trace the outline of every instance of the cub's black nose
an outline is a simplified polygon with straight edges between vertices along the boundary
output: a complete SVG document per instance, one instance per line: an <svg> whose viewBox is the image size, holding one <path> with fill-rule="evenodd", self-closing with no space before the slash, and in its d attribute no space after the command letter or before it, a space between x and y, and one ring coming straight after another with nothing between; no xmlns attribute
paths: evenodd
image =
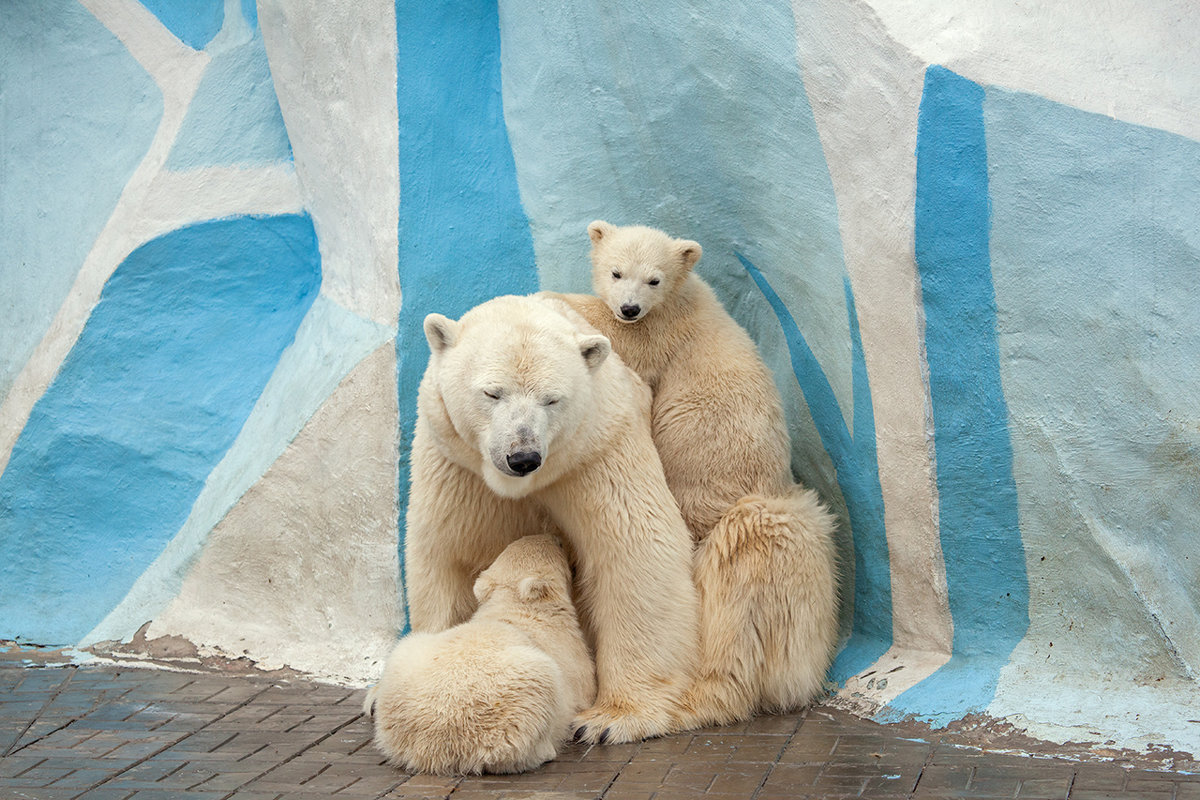
<svg viewBox="0 0 1200 800"><path fill-rule="evenodd" d="M623 316L627 319L635 319L640 312L640 306L633 304L627 304L621 306L620 310Z"/></svg>
<svg viewBox="0 0 1200 800"><path fill-rule="evenodd" d="M524 476L534 471L539 468L542 462L541 456L538 452L529 451L525 452L519 452L508 455L506 459L508 465L517 475Z"/></svg>

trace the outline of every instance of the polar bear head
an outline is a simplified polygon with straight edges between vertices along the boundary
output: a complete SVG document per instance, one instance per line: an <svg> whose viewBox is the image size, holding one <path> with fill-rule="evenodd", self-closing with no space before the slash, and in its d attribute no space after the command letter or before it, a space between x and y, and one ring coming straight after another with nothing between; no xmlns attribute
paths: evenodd
<svg viewBox="0 0 1200 800"><path fill-rule="evenodd" d="M637 322L674 293L690 273L702 254L701 246L695 241L673 238L658 230L642 226L616 226L598 219L588 226L593 267L593 290L608 306L618 321L629 323Z"/></svg>
<svg viewBox="0 0 1200 800"><path fill-rule="evenodd" d="M558 605L570 604L571 598L571 571L567 557L558 539L552 535L541 534L524 537L508 545L490 566L479 575L473 589L476 600L481 605L501 592L506 600L515 599L523 604L545 601Z"/></svg>
<svg viewBox="0 0 1200 800"><path fill-rule="evenodd" d="M501 296L476 307L456 321L437 313L426 316L424 328L431 352L429 371L455 433L479 454L478 468L490 489L503 496L516 499L550 483L573 467L572 441L583 428L602 429L592 380L611 352L609 340L566 316L553 301L532 297Z"/></svg>

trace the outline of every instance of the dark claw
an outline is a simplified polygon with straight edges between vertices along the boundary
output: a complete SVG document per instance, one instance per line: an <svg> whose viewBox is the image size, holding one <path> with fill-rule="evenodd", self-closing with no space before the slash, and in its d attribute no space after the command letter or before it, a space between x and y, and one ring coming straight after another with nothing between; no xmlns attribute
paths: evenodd
<svg viewBox="0 0 1200 800"><path fill-rule="evenodd" d="M574 742L581 742L586 737L587 733L587 726L583 725L578 728L574 733L572 740Z"/></svg>
<svg viewBox="0 0 1200 800"><path fill-rule="evenodd" d="M604 745L608 743L611 733L611 729L605 728L599 736L598 741L599 745Z"/></svg>

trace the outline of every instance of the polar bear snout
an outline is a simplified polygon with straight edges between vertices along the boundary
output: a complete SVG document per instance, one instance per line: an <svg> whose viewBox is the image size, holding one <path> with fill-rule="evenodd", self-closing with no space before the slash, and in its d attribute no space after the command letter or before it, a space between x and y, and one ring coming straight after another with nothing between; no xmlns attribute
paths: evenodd
<svg viewBox="0 0 1200 800"><path fill-rule="evenodd" d="M521 476L527 475L540 468L542 461L542 457L540 453L536 451L520 451L507 455L506 460L507 465L514 475Z"/></svg>
<svg viewBox="0 0 1200 800"><path fill-rule="evenodd" d="M492 464L501 474L516 478L523 478L535 472L542 466L546 456L547 424L544 413L535 405L523 403L519 406L529 405L529 408L510 408L511 414L502 414L489 449Z"/></svg>
<svg viewBox="0 0 1200 800"><path fill-rule="evenodd" d="M627 303L622 305L619 310L621 316L624 320L633 321L637 320L641 313L641 307L637 304Z"/></svg>

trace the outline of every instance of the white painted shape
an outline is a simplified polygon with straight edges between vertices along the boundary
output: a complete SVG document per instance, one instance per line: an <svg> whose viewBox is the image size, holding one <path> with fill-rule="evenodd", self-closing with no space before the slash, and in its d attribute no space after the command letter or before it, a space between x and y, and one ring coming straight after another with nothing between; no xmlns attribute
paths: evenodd
<svg viewBox="0 0 1200 800"><path fill-rule="evenodd" d="M399 574L396 417L398 403L394 346L388 341L362 360L335 390L289 446L211 532L177 596L146 630L150 639L178 634L195 643L202 653L251 658L263 669L287 666L318 677L360 685L376 679L403 623Z"/></svg>
<svg viewBox="0 0 1200 800"><path fill-rule="evenodd" d="M395 331L358 317L322 295L318 297L299 327L294 342L287 348L233 445L209 476L183 527L135 582L123 600L77 645L83 647L102 641L127 641L147 621L153 619L177 596L185 576L214 526L218 523L282 453L350 371L381 344L394 339Z"/></svg>
<svg viewBox="0 0 1200 800"><path fill-rule="evenodd" d="M323 293L352 312L390 327L396 326L401 298L398 279L399 155L395 5L389 0L365 0L355 3L330 3L319 0L260 0L259 22L277 95L291 144L305 202L314 220L322 259Z"/></svg>
<svg viewBox="0 0 1200 800"><path fill-rule="evenodd" d="M879 658L877 662L866 670L848 679L831 701L832 705L849 710L862 716L871 717L905 691L927 678L948 662L950 657L949 649L935 652L916 650L893 646Z"/></svg>
<svg viewBox="0 0 1200 800"><path fill-rule="evenodd" d="M868 6L860 0L793 0L799 62L837 198L844 255L856 303L875 420L878 465L891 570L893 647L874 668L883 669L909 650L949 654L953 636L944 561L937 524L937 490L932 448L932 423L921 319L922 304L914 254L914 220L917 118L925 67L890 38Z"/></svg>
<svg viewBox="0 0 1200 800"><path fill-rule="evenodd" d="M186 87L198 63L201 70L210 60L206 54L196 51L184 44L137 0L80 0L81 4L114 34L131 54L165 92L168 86Z"/></svg>
<svg viewBox="0 0 1200 800"><path fill-rule="evenodd" d="M942 65L976 82L1034 93L1071 106L1129 122L1162 129L1200 140L1200 48L1195 44L1200 27L1200 5L1191 0L1110 0L1098 3L1082 3L1075 0L1039 0L1033 3L1008 0L866 0L876 11L892 36L926 63Z"/></svg>
<svg viewBox="0 0 1200 800"><path fill-rule="evenodd" d="M83 5L122 42L157 84L163 94L163 113L157 132L143 160L135 170L81 268L67 296L27 362L16 377L0 409L0 474L6 468L13 446L27 422L33 407L51 382L79 336L109 277L119 264L141 242L137 240L138 222L146 215L146 197L173 146L190 103L210 58L181 44L143 6L131 0L84 0Z"/></svg>
<svg viewBox="0 0 1200 800"><path fill-rule="evenodd" d="M182 172L163 171L155 177L145 198L143 213L130 233L131 239L139 245L188 224L204 220L246 215L300 214L305 211L294 167L289 162L259 167L212 167Z"/></svg>

